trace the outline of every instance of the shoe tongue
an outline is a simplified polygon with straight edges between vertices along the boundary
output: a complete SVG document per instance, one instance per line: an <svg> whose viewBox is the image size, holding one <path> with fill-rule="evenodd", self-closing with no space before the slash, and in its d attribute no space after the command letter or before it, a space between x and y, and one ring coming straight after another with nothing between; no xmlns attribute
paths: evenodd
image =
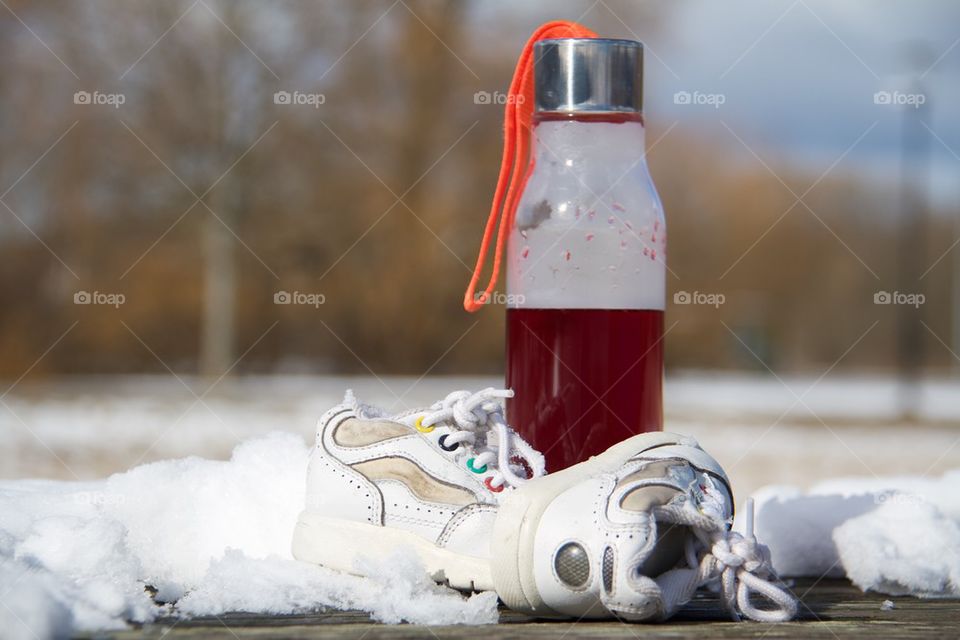
<svg viewBox="0 0 960 640"><path fill-rule="evenodd" d="M517 476L528 479L546 474L543 456L529 445L517 434L511 430L508 430L509 457L508 462L511 471ZM500 431L496 429L484 429L477 441L485 440L486 446L499 453L502 444L500 440Z"/></svg>
<svg viewBox="0 0 960 640"><path fill-rule="evenodd" d="M653 520L653 513L654 508L664 506L683 492L676 487L663 484L647 484L632 489L622 498L620 506L627 511L649 514L656 526L656 540L637 569L638 573L653 578L675 567L683 557L686 540L689 531L689 527Z"/></svg>
<svg viewBox="0 0 960 640"><path fill-rule="evenodd" d="M679 525L658 521L657 528L656 541L645 559L637 568L638 572L651 578L655 578L677 566L683 557L687 538L690 533L688 526Z"/></svg>

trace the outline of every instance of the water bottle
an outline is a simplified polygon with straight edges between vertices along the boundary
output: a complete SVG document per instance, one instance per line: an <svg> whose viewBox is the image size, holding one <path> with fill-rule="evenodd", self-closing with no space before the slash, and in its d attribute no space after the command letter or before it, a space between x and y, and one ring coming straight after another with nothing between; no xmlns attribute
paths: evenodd
<svg viewBox="0 0 960 640"><path fill-rule="evenodd" d="M589 38L542 40L534 45L534 106L530 171L507 240L507 355L506 384L517 393L507 404L507 418L529 443L545 454L550 471L573 465L636 433L662 429L663 318L665 303L666 231L662 207L646 166L642 109L642 45L636 41Z"/></svg>

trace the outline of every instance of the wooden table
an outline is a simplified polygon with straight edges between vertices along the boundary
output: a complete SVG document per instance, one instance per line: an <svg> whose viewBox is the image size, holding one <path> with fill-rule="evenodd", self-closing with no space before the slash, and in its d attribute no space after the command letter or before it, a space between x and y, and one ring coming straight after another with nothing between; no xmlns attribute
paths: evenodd
<svg viewBox="0 0 960 640"><path fill-rule="evenodd" d="M710 594L701 594L672 620L664 624L627 624L617 621L595 622L541 622L506 610L501 611L500 624L480 627L462 626L431 627L412 625L384 625L371 622L367 615L361 612L325 611L280 616L240 613L186 620L162 619L143 627L109 635L97 634L88 637L193 639L198 638L252 638L263 639L286 638L374 640L378 639L445 638L495 640L507 638L634 638L641 640L660 638L696 638L702 640L713 638L916 638L923 637L960 638L960 602L865 594L843 580L797 581L793 591L803 599L802 620L776 625L748 622L732 623L717 610L716 598ZM894 608L885 611L883 604L886 599L894 602Z"/></svg>

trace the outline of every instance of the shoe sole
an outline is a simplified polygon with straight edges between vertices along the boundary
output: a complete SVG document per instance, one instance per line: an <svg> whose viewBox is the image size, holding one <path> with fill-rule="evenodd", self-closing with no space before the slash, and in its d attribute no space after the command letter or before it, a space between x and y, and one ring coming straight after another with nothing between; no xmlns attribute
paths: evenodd
<svg viewBox="0 0 960 640"><path fill-rule="evenodd" d="M375 561L387 561L397 548L412 549L433 580L459 590L470 591L485 591L494 589L489 562L485 559L459 554L437 546L412 532L371 524L321 516L315 512L305 511L300 514L293 536L292 553L297 560L316 564L345 573L367 577L356 565L357 558L368 558Z"/></svg>
<svg viewBox="0 0 960 640"><path fill-rule="evenodd" d="M493 530L491 567L494 585L499 596L508 607L544 617L568 617L547 607L539 595L534 575L534 542L541 517L554 498L576 484L598 474L615 471L632 458L659 448L674 445L683 446L685 456L696 467L725 478L725 474L715 460L700 449L693 439L675 434L658 432L637 435L584 462L564 470L544 476L524 485L501 502Z"/></svg>

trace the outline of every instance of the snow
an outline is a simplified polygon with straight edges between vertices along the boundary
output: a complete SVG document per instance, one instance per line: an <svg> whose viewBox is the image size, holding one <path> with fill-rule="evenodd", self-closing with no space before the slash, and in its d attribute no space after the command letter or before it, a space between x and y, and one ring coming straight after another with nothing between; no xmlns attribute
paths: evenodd
<svg viewBox="0 0 960 640"><path fill-rule="evenodd" d="M399 551L381 562L360 562L373 578L365 579L343 576L292 560L280 558L252 559L236 550L228 550L222 559L213 561L203 580L175 606L180 613L192 615L214 615L229 611L248 611L277 614L314 609L324 605L331 605L341 609L358 609L370 611L374 619L387 623L412 622L429 625L460 624L485 624L497 622L497 595L492 592L478 593L466 598L433 582L413 556ZM236 584L254 582L250 588L237 589Z"/></svg>
<svg viewBox="0 0 960 640"><path fill-rule="evenodd" d="M0 583L5 607L0 607L0 625L6 637L51 637L77 630L123 629L125 621L148 622L160 615L216 615L235 610L270 613L288 613L327 607L366 610L378 621L432 624L477 624L497 622L496 596L490 592L466 598L429 580L414 558L400 549L387 562L366 567L378 576L370 579L343 575L292 560L289 549L292 530L303 501L308 446L300 436L287 433L274 433L239 444L228 462L191 458L151 463L96 482L18 481L0 483ZM157 589L154 597L144 587Z"/></svg>
<svg viewBox="0 0 960 640"><path fill-rule="evenodd" d="M689 371L667 377L665 384L665 401L674 414L683 416L724 415L737 418L760 415L782 416L786 419L807 420L821 418L863 421L875 425L879 422L891 422L899 419L900 383L896 377L879 375L840 375L833 373L828 377L796 375L781 375L775 376L728 372L712 375L703 372ZM957 400L957 380L949 378L932 378L916 382L918 417L925 420L957 423L960 419L960 404Z"/></svg>
<svg viewBox="0 0 960 640"><path fill-rule="evenodd" d="M953 470L938 478L906 477L835 479L821 483L805 493L794 487L771 486L754 495L757 504L756 529L758 538L770 547L775 569L783 576L846 576L861 589L894 595L914 595L924 597L960 597L960 470Z"/></svg>
<svg viewBox="0 0 960 640"><path fill-rule="evenodd" d="M182 376L129 376L121 378L82 378L18 384L0 403L0 478L0 521L0 636L48 638L74 630L122 628L125 620L149 621L160 615L216 615L233 609L281 613L327 606L365 609L386 622L475 623L496 621L495 598L489 593L468 599L425 580L403 557L394 559L380 580L342 576L291 560L288 541L302 498L306 450L317 420L351 386L361 399L395 410L427 405L453 389L498 386L498 378L290 376L228 377L211 389L207 380ZM668 376L664 390L667 429L694 436L727 470L739 500L756 493L758 535L772 546L775 564L783 575L848 575L861 587L889 593L956 594L960 484L960 412L955 380L931 380L922 384L921 422L897 422L893 381L884 378L840 377L833 373L825 379L718 374ZM157 598L176 605L158 605L143 586L158 588Z"/></svg>
<svg viewBox="0 0 960 640"><path fill-rule="evenodd" d="M274 431L292 431L311 438L318 417L343 399L344 390L352 387L360 398L395 411L431 404L455 388L480 389L495 383L491 378L464 377L436 379L323 376L256 376L224 379L211 387L207 380L185 376L128 376L68 379L32 384L22 383L0 403L0 477L57 477L63 479L95 479L142 463L196 455L212 458L227 458L234 447L245 440Z"/></svg>
<svg viewBox="0 0 960 640"><path fill-rule="evenodd" d="M849 520L833 531L833 539L836 544L841 563L852 582L863 590L871 590L894 595L914 595L932 597L947 596L960 597L960 524L948 518L932 504L919 502L900 502L891 501L882 504L872 512Z"/></svg>

